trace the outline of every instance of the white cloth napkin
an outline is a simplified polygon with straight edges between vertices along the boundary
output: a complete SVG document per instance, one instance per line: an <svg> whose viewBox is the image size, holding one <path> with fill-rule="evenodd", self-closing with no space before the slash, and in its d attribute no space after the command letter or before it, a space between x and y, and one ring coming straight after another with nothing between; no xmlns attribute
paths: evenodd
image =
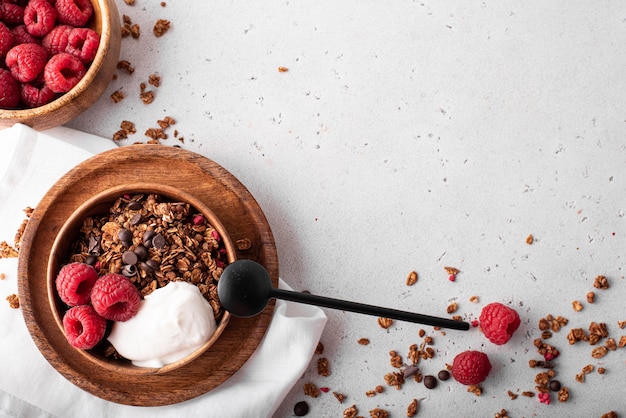
<svg viewBox="0 0 626 418"><path fill-rule="evenodd" d="M11 309L4 299L12 293L17 294L17 258L2 258L0 262L0 273L7 275L0 285L0 417L80 417L238 417L270 417L307 367L326 322L326 316L320 308L289 302L277 301L274 315L264 339L245 365L223 384L204 395L178 404L161 407L136 407L117 404L100 399L73 385L48 364L33 342L23 320L21 309ZM25 217L23 210L28 206L35 207L48 189L69 169L95 154L116 147L113 141L62 127L40 133L20 124L0 132L0 240L12 244L18 227ZM289 288L281 278L279 287Z"/></svg>

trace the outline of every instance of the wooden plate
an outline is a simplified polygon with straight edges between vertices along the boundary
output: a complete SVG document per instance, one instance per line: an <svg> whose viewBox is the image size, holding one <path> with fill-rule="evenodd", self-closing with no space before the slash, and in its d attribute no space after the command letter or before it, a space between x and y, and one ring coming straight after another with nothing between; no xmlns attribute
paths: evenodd
<svg viewBox="0 0 626 418"><path fill-rule="evenodd" d="M261 263L269 272L273 285L278 286L278 262L275 244L269 225L260 207L244 185L218 164L200 155L177 148L158 145L131 145L100 154L78 165L58 181L45 195L31 217L23 237L18 266L18 289L25 322L34 341L43 355L56 370L75 385L105 400L123 404L142 406L159 406L177 403L196 397L213 389L229 378L247 361L263 338L272 316L274 307L273 300L260 315L252 318L231 318L229 325L217 342L203 355L188 365L165 374L132 376L113 373L95 364L69 345L54 319L47 296L46 277L47 263L56 234L69 216L88 198L112 186L144 180L161 182L178 188L204 201L224 224L232 240L249 239L252 244L249 250L237 251L237 259L248 258Z"/></svg>

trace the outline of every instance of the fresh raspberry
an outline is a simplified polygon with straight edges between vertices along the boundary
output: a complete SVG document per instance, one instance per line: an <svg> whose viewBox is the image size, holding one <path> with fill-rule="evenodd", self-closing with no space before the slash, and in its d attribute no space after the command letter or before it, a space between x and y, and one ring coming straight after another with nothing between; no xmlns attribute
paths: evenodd
<svg viewBox="0 0 626 418"><path fill-rule="evenodd" d="M46 0L31 0L26 6L24 10L24 23L27 30L31 35L41 37L50 32L55 26L58 13L56 9Z"/></svg>
<svg viewBox="0 0 626 418"><path fill-rule="evenodd" d="M41 40L35 37L28 32L25 25L18 25L11 30L14 36L14 45L17 45L27 43L34 43L41 44Z"/></svg>
<svg viewBox="0 0 626 418"><path fill-rule="evenodd" d="M16 80L22 82L29 82L35 79L44 69L48 56L46 50L38 44L18 44L8 51L5 61L7 66Z"/></svg>
<svg viewBox="0 0 626 418"><path fill-rule="evenodd" d="M520 319L518 313L513 309L498 302L494 302L484 306L479 317L480 327L485 336L493 343L499 345L505 344L511 337L520 324Z"/></svg>
<svg viewBox="0 0 626 418"><path fill-rule="evenodd" d="M62 23L78 27L82 27L86 25L94 10L90 0L56 0L56 8L58 12L58 20Z"/></svg>
<svg viewBox="0 0 626 418"><path fill-rule="evenodd" d="M98 277L97 273L93 267L87 264L75 262L63 266L60 270L55 281L56 288L60 298L65 303L70 306L75 306L89 303L91 291Z"/></svg>
<svg viewBox="0 0 626 418"><path fill-rule="evenodd" d="M88 305L81 305L70 308L63 317L63 324L66 337L69 343L73 346L80 349L91 349L101 341L105 334L107 324L105 319L98 315L92 306Z"/></svg>
<svg viewBox="0 0 626 418"><path fill-rule="evenodd" d="M9 71L4 69L0 68L0 109L9 109L16 108L20 101L20 89L17 81L13 77Z"/></svg>
<svg viewBox="0 0 626 418"><path fill-rule="evenodd" d="M66 52L70 32L74 29L72 26L66 25L59 25L54 28L44 37L42 41L42 45L48 52L50 56L55 55L59 53Z"/></svg>
<svg viewBox="0 0 626 418"><path fill-rule="evenodd" d="M0 58L5 56L10 49L15 45L15 35L5 24L0 21Z"/></svg>
<svg viewBox="0 0 626 418"><path fill-rule="evenodd" d="M91 299L92 304L97 313L106 319L123 322L128 320L137 314L140 306L141 297L139 292L131 282L123 275L113 273L109 273L99 278L96 282L92 290Z"/></svg>
<svg viewBox="0 0 626 418"><path fill-rule="evenodd" d="M24 9L22 6L6 1L0 1L0 13L3 17L3 22L8 25L12 26L23 24Z"/></svg>
<svg viewBox="0 0 626 418"><path fill-rule="evenodd" d="M487 377L492 367L488 357L485 353L474 350L468 350L456 355L453 361L451 373L454 378L460 383L466 385L475 385L484 381Z"/></svg>
<svg viewBox="0 0 626 418"><path fill-rule="evenodd" d="M21 86L21 99L24 104L28 107L33 108L42 106L52 101L56 96L54 92L46 85L39 87L29 83L23 83Z"/></svg>
<svg viewBox="0 0 626 418"><path fill-rule="evenodd" d="M45 66L44 73L45 82L51 90L57 93L65 93L72 89L80 80L86 72L84 64L77 58L67 53L61 53L52 56Z"/></svg>
<svg viewBox="0 0 626 418"><path fill-rule="evenodd" d="M94 30L87 28L75 28L70 31L68 38L68 44L66 48L66 52L79 58L85 64L91 63L95 57L98 49L100 38L99 34Z"/></svg>

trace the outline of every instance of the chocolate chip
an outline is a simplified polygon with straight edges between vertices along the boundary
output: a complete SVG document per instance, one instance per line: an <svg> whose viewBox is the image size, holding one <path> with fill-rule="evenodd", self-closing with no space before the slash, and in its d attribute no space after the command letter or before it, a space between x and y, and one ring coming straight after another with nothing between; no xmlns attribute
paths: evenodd
<svg viewBox="0 0 626 418"><path fill-rule="evenodd" d="M152 230L146 230L143 235L142 239L144 246L146 246L148 248L152 247L152 240L155 235L155 232Z"/></svg>
<svg viewBox="0 0 626 418"><path fill-rule="evenodd" d="M137 263L138 259L137 254L136 254L132 251L127 251L122 254L122 260L125 264L130 265L134 265Z"/></svg>
<svg viewBox="0 0 626 418"><path fill-rule="evenodd" d="M309 405L304 401L300 401L295 404L294 409L294 414L297 416L304 416L308 414L309 410Z"/></svg>
<svg viewBox="0 0 626 418"><path fill-rule="evenodd" d="M419 367L417 365L413 364L411 364L406 367L403 372L403 375L405 379L410 377L414 375L419 371Z"/></svg>
<svg viewBox="0 0 626 418"><path fill-rule="evenodd" d="M561 385L560 381L556 380L551 380L549 384L549 386L550 390L556 392L560 390L561 389Z"/></svg>
<svg viewBox="0 0 626 418"><path fill-rule="evenodd" d="M132 242L132 238L133 238L132 232L127 229L122 229L118 232L118 236L119 240L126 244L127 243Z"/></svg>
<svg viewBox="0 0 626 418"><path fill-rule="evenodd" d="M147 258L148 254L148 250L145 246L141 245L139 245L133 250L137 257L140 261L144 261Z"/></svg>
<svg viewBox="0 0 626 418"><path fill-rule="evenodd" d="M165 237L159 233L152 238L152 244L153 244L155 248L160 249L164 247L166 243Z"/></svg>
<svg viewBox="0 0 626 418"><path fill-rule="evenodd" d="M149 265L145 262L141 262L140 265L140 267L144 272L149 273L155 270Z"/></svg>
<svg viewBox="0 0 626 418"><path fill-rule="evenodd" d="M85 263L92 266L97 262L97 257L90 255L85 259Z"/></svg>
<svg viewBox="0 0 626 418"><path fill-rule="evenodd" d="M127 277L131 277L135 275L137 272L136 266L134 265L126 265L122 267L122 274Z"/></svg>
<svg viewBox="0 0 626 418"><path fill-rule="evenodd" d="M159 262L158 262L154 260L149 260L144 263L149 266L152 270L156 270L160 268Z"/></svg>
<svg viewBox="0 0 626 418"><path fill-rule="evenodd" d="M101 237L99 236L95 237L90 235L88 247L88 251L90 254L99 255L100 253L100 243Z"/></svg>
<svg viewBox="0 0 626 418"><path fill-rule="evenodd" d="M134 214L130 220L130 224L132 225L136 225L140 223L142 219L142 218L141 214L137 213L135 214Z"/></svg>
<svg viewBox="0 0 626 418"><path fill-rule="evenodd" d="M449 379L450 375L449 371L447 370L440 370L438 374L438 378L443 381L445 381Z"/></svg>
<svg viewBox="0 0 626 418"><path fill-rule="evenodd" d="M140 210L143 206L140 202L133 200L134 201L130 201L127 206L127 209L132 210Z"/></svg>
<svg viewBox="0 0 626 418"><path fill-rule="evenodd" d="M437 379L432 375L426 375L423 380L425 387L429 389L434 389L437 385Z"/></svg>

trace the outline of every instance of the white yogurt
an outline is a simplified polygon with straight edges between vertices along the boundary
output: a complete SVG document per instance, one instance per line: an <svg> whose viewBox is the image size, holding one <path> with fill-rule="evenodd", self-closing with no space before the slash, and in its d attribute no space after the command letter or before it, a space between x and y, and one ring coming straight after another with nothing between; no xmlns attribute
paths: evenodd
<svg viewBox="0 0 626 418"><path fill-rule="evenodd" d="M216 329L216 323L211 306L195 285L184 282L171 282L164 287L156 290L141 301L141 306L136 316L125 322L115 322L108 338L120 355L132 361L134 365L142 367L161 367L181 359L190 354L207 342Z"/></svg>

